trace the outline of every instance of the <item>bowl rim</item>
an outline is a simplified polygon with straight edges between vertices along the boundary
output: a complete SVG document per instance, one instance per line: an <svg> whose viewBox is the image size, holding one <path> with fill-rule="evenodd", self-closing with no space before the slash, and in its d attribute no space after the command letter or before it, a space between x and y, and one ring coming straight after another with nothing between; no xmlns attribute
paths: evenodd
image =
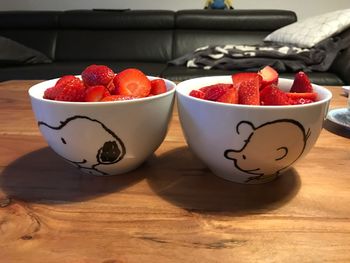
<svg viewBox="0 0 350 263"><path fill-rule="evenodd" d="M205 100L191 96L182 90L183 86L190 82L210 80L216 79L220 79L231 78L231 75L220 75L216 76L211 76L199 77L186 80L181 82L176 85L176 91L177 97L182 96L187 98L191 100L210 105L216 105L219 107L243 108L268 109L277 109L282 110L280 109L302 108L306 108L311 107L329 102L332 98L332 93L326 88L320 85L312 83L312 86L318 90L322 90L325 94L325 98L322 99L315 102L310 103L306 104L288 105L255 105L233 104L216 102L216 101ZM279 77L279 81L287 82L288 83L292 83L294 79L280 78ZM318 94L320 92L316 91Z"/></svg>
<svg viewBox="0 0 350 263"><path fill-rule="evenodd" d="M147 76L150 80L157 79L162 79L167 83L167 92L156 95L148 97L140 98L136 98L131 100L115 101L108 101L104 102L100 101L96 102L81 102L61 101L45 99L37 93L37 90L42 89L43 92L48 88L53 86L51 85L44 88L42 87L51 83L56 83L61 77L45 80L40 82L32 86L28 89L28 93L31 98L40 101L47 103L55 104L72 105L78 105L82 106L82 105L86 106L91 105L97 106L98 105L124 104L129 104L141 102L145 101L149 101L157 99L168 96L175 93L176 89L176 83L168 79L163 78L155 76ZM81 78L81 75L75 75L76 77Z"/></svg>

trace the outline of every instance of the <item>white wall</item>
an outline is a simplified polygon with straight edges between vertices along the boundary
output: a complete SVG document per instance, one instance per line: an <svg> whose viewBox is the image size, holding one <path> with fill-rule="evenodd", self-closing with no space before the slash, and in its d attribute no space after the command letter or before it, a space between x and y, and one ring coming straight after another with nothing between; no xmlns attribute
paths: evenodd
<svg viewBox="0 0 350 263"><path fill-rule="evenodd" d="M171 10L194 9L202 9L206 0L162 0L158 1L152 0L0 0L0 10L56 10L79 9L105 8L108 9L122 9L126 8L137 9L160 9ZM233 0L233 4L236 9L283 9L292 10L296 12L299 18L299 20L314 15L340 9L346 9L350 8L350 0L288 0Z"/></svg>

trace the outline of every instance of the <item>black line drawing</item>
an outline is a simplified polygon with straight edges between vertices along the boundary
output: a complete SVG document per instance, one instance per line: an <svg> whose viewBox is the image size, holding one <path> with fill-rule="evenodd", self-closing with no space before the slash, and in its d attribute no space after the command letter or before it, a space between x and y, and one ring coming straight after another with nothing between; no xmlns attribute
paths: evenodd
<svg viewBox="0 0 350 263"><path fill-rule="evenodd" d="M281 119L265 123L257 127L252 123L248 121L242 121L237 124L235 133L240 134L240 129L243 125L247 125L251 128L251 132L245 140L242 148L238 150L234 149L227 149L224 153L224 157L232 161L237 169L249 175L246 182L265 179L269 177L277 177L281 171L293 164L303 153L305 149L307 141L311 134L310 129L306 132L302 124L297 121L290 119ZM276 162L274 166L268 165L267 162Z"/></svg>
<svg viewBox="0 0 350 263"><path fill-rule="evenodd" d="M39 128L43 129L45 127L52 131L56 131L55 135L60 143L66 147L74 147L74 143L78 138L78 137L83 135L84 131L76 129L73 134L75 138L67 138L62 132L69 126L70 129L74 129L74 123L80 122L84 122L84 127L96 130L96 137L100 132L105 136L102 136L100 144L96 147L96 154L92 157L88 159L84 158L81 160L72 160L61 155L64 159L75 165L79 169L92 174L104 175L108 175L107 173L97 168L102 165L109 165L114 164L122 160L126 153L126 149L122 140L111 130L98 120L85 116L76 115L68 118L60 123L58 126L53 126L46 123L47 122L39 121L38 124ZM88 138L85 143L91 143L91 138ZM80 125L77 124L77 128L82 126ZM85 156L83 152L81 156Z"/></svg>

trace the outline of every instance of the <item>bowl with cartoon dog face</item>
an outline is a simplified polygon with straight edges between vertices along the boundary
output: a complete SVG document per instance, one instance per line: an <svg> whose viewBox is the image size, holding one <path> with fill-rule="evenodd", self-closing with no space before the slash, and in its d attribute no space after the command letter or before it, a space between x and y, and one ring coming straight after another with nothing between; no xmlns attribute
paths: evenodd
<svg viewBox="0 0 350 263"><path fill-rule="evenodd" d="M255 184L267 182L276 178L309 152L319 136L329 105L330 100L332 96L330 91L318 85L313 85L314 92L318 94L317 101L309 104L281 106L257 106L220 103L196 98L188 95L192 90L218 83L232 83L231 76L216 76L214 77L204 77L187 80L178 84L176 90L179 115L180 121L187 143L192 151L207 165L214 174L231 181L247 184ZM294 80L279 79L278 85L281 90L288 91Z"/></svg>
<svg viewBox="0 0 350 263"><path fill-rule="evenodd" d="M29 90L32 106L40 131L51 148L60 156L83 172L95 175L113 175L125 173L138 167L159 147L166 135L172 112L175 89L176 84L166 79L167 92L155 96L123 101L95 102L68 102L43 99L44 91L48 88L54 86L58 79L53 79L32 86Z"/></svg>

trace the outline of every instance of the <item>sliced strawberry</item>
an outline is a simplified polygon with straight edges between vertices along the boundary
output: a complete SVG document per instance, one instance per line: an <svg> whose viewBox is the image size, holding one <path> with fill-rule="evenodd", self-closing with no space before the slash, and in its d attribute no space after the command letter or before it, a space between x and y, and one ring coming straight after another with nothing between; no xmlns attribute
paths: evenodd
<svg viewBox="0 0 350 263"><path fill-rule="evenodd" d="M262 78L258 73L252 72L240 72L242 73L237 73L232 75L233 84L238 85L243 82L248 80L253 79L259 78L260 80L260 84L261 86Z"/></svg>
<svg viewBox="0 0 350 263"><path fill-rule="evenodd" d="M104 97L101 101L101 102L114 101L122 101L135 99L138 98L133 96L127 95L111 95Z"/></svg>
<svg viewBox="0 0 350 263"><path fill-rule="evenodd" d="M88 102L96 102L102 100L102 98L103 98L110 95L110 93L106 87L101 85L96 85L98 86L92 86L86 89L85 94L85 101Z"/></svg>
<svg viewBox="0 0 350 263"><path fill-rule="evenodd" d="M164 93L167 91L166 84L164 80L165 79L154 79L152 80L151 81L151 89L150 93L154 95L156 95Z"/></svg>
<svg viewBox="0 0 350 263"><path fill-rule="evenodd" d="M219 97L217 101L220 102L234 104L238 104L239 100L238 93L238 88L234 87L229 89L220 97Z"/></svg>
<svg viewBox="0 0 350 263"><path fill-rule="evenodd" d="M303 93L313 92L313 89L310 81L308 77L304 72L300 71L295 76L290 92L294 92Z"/></svg>
<svg viewBox="0 0 350 263"><path fill-rule="evenodd" d="M91 86L102 85L106 87L108 87L113 80L113 79L115 75L112 69L104 65L97 65L94 64L90 65L84 69L81 75L83 81L86 86Z"/></svg>
<svg viewBox="0 0 350 263"><path fill-rule="evenodd" d="M137 97L145 97L149 95L151 90L151 82L143 72L137 69L133 68L129 68L117 74L114 79L115 93L121 95L127 95Z"/></svg>
<svg viewBox="0 0 350 263"><path fill-rule="evenodd" d="M227 84L219 83L220 84L216 84L205 87L199 90L201 90L201 91L205 90L205 92L204 99L207 100L215 101L225 93L232 85L231 84Z"/></svg>
<svg viewBox="0 0 350 263"><path fill-rule="evenodd" d="M259 105L260 103L260 95L259 91L261 86L262 77L259 74L255 73L247 73L246 75L250 77L245 80L241 81L241 79L245 79L240 77L240 82L237 83L237 79L235 85L239 85L238 92L239 104L254 105ZM244 73L240 73L241 77ZM234 75L233 77L234 81L235 79Z"/></svg>
<svg viewBox="0 0 350 263"><path fill-rule="evenodd" d="M205 93L203 91L199 90L192 90L189 94L189 96L195 97L200 99L204 99Z"/></svg>
<svg viewBox="0 0 350 263"><path fill-rule="evenodd" d="M219 85L224 86L228 88L232 88L232 84L220 83L216 84L215 84L199 88L199 90L205 93L210 89L214 87L215 86Z"/></svg>
<svg viewBox="0 0 350 263"><path fill-rule="evenodd" d="M261 89L266 86L272 84L278 85L278 78L279 76L277 71L273 68L269 66L265 66L265 67L258 72L258 73L262 78L262 80Z"/></svg>
<svg viewBox="0 0 350 263"><path fill-rule="evenodd" d="M305 99L310 100L314 102L317 100L317 93L313 92L301 93L291 92L293 93L286 93L286 94L290 99L294 100L302 98Z"/></svg>
<svg viewBox="0 0 350 263"><path fill-rule="evenodd" d="M291 101L287 94L280 90L277 86L273 85L269 85L267 86L261 90L260 95L260 101L261 105L290 105L291 103Z"/></svg>

